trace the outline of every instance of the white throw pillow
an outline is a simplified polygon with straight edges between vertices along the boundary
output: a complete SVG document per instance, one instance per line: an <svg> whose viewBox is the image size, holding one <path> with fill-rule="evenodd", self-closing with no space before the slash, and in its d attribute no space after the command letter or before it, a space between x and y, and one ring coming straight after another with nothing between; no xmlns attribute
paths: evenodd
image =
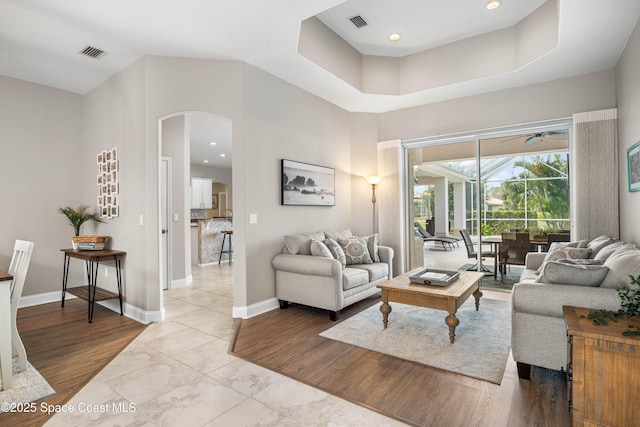
<svg viewBox="0 0 640 427"><path fill-rule="evenodd" d="M621 289L630 287L630 276L636 277L640 275L640 251L632 244L627 244L617 250L605 260L604 265L609 268L609 272L600 286L604 288L612 288Z"/></svg>
<svg viewBox="0 0 640 427"><path fill-rule="evenodd" d="M313 239L312 238L310 246L311 255L330 258L334 258L331 252L327 246L323 242Z"/></svg>
<svg viewBox="0 0 640 427"><path fill-rule="evenodd" d="M287 235L284 237L286 250L290 254L294 254L311 255L310 246L312 239L321 241L325 238L324 233L320 231L312 234L306 235Z"/></svg>
<svg viewBox="0 0 640 427"><path fill-rule="evenodd" d="M543 266L541 274L536 278L535 283L542 283L580 286L595 287L599 286L607 275L609 269L603 265L584 265L572 264L556 261L550 261Z"/></svg>
<svg viewBox="0 0 640 427"><path fill-rule="evenodd" d="M323 242L329 249L334 258L341 262L342 266L345 267L346 265L346 257L344 252L342 248L338 242L332 239L325 239Z"/></svg>
<svg viewBox="0 0 640 427"><path fill-rule="evenodd" d="M363 238L366 239L367 243L367 248L369 252L369 254L373 262L380 262L380 260L378 252L378 240L379 238L377 233L372 235L370 235Z"/></svg>
<svg viewBox="0 0 640 427"><path fill-rule="evenodd" d="M613 243L619 241L607 235L603 235L594 239L587 244L587 247L592 250L590 257L593 258L597 255L600 250L609 245Z"/></svg>

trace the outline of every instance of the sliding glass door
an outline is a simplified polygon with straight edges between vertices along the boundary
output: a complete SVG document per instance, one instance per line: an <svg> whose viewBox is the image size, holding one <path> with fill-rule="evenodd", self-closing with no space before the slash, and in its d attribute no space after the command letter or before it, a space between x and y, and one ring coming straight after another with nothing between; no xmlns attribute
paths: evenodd
<svg viewBox="0 0 640 427"><path fill-rule="evenodd" d="M519 243L528 250L544 249L542 242L547 235L570 230L569 133L568 124L544 128L501 131L488 131L471 135L411 142L406 144L408 205L407 207L410 261L409 270L421 266L446 269L479 269L499 280L505 271L500 262L500 250L508 247L501 244L503 238L517 237L521 240L528 236L527 243ZM437 238L426 239L423 230L430 236L469 237L470 241L461 240L459 246L442 244ZM523 261L512 254L510 260L514 265ZM508 259L505 251L503 261Z"/></svg>

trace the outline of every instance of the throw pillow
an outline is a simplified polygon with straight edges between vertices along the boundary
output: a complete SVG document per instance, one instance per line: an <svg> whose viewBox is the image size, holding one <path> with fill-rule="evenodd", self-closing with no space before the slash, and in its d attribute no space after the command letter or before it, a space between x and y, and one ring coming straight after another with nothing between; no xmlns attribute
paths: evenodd
<svg viewBox="0 0 640 427"><path fill-rule="evenodd" d="M550 247L549 251L546 255L541 266L536 273L540 274L546 263L552 261L557 261L563 259L584 259L588 258L592 249L586 248L568 247L561 242L554 242Z"/></svg>
<svg viewBox="0 0 640 427"><path fill-rule="evenodd" d="M607 274L609 270L605 265L580 265L564 263L565 262L550 261L544 265L541 273L534 282L539 283L595 287L599 286Z"/></svg>
<svg viewBox="0 0 640 427"><path fill-rule="evenodd" d="M604 288L612 288L621 289L630 287L630 276L637 277L640 273L640 251L632 244L626 244L617 250L605 260L604 265L609 268L609 272L600 286Z"/></svg>
<svg viewBox="0 0 640 427"><path fill-rule="evenodd" d="M324 233L320 231L309 235L287 235L284 237L286 250L290 254L294 254L311 255L310 246L312 238L313 239L322 241L324 238Z"/></svg>
<svg viewBox="0 0 640 427"><path fill-rule="evenodd" d="M607 235L603 235L594 239L587 244L587 248L591 248L592 252L590 256L593 259L598 253L601 250L605 247L618 240Z"/></svg>
<svg viewBox="0 0 640 427"><path fill-rule="evenodd" d="M332 239L325 239L323 242L329 249L331 253L336 260L340 261L343 267L347 266L346 265L346 257L344 252L342 248L338 242Z"/></svg>
<svg viewBox="0 0 640 427"><path fill-rule="evenodd" d="M360 237L352 237L348 239L339 239L338 241L344 252L346 257L346 265L357 264L369 264L373 262L369 253L367 246L367 239Z"/></svg>
<svg viewBox="0 0 640 427"><path fill-rule="evenodd" d="M378 252L378 235L377 233L363 238L366 239L367 243L367 248L370 256L373 262L380 262L380 260Z"/></svg>
<svg viewBox="0 0 640 427"><path fill-rule="evenodd" d="M311 255L330 258L334 258L331 252L327 246L323 242L313 239L312 238L310 246Z"/></svg>
<svg viewBox="0 0 640 427"><path fill-rule="evenodd" d="M325 234L326 238L334 240L334 241L338 241L340 239L347 239L353 237L352 231L348 228L342 231L329 232L325 232Z"/></svg>
<svg viewBox="0 0 640 427"><path fill-rule="evenodd" d="M556 262L558 262L575 265L603 265L604 261L592 259L561 259Z"/></svg>
<svg viewBox="0 0 640 427"><path fill-rule="evenodd" d="M624 246L624 242L617 241L606 246L599 250L595 256L593 256L593 259L605 261L611 255L616 251Z"/></svg>

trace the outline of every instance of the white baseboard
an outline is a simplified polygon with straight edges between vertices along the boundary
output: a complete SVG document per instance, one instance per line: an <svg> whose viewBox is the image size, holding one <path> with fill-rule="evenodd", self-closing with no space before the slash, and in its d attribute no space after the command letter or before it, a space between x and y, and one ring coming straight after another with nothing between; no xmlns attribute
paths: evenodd
<svg viewBox="0 0 640 427"><path fill-rule="evenodd" d="M185 278L181 279L172 280L171 285L171 289L175 289L182 288L187 286L193 282L193 277L194 276L190 275Z"/></svg>
<svg viewBox="0 0 640 427"><path fill-rule="evenodd" d="M160 321L164 318L164 309L157 311L146 311L127 303L123 303L123 307L124 315L143 324ZM26 296L21 297L20 301L19 308L27 307L56 302L61 302L62 296L62 291L54 291L45 293ZM111 310L119 314L120 310L119 301L116 299L97 302L102 306ZM66 293L65 300L77 299L76 296Z"/></svg>
<svg viewBox="0 0 640 427"><path fill-rule="evenodd" d="M232 312L232 317L237 318L247 319L267 312L275 309L279 307L279 302L277 298L272 298L249 306L241 307L234 306Z"/></svg>

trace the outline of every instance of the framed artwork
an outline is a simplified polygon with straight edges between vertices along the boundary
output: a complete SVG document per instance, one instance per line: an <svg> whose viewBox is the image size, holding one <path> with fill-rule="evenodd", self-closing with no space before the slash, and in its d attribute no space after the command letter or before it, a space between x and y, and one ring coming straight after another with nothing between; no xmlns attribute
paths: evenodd
<svg viewBox="0 0 640 427"><path fill-rule="evenodd" d="M213 194L212 197L212 209L218 209L218 196L217 194Z"/></svg>
<svg viewBox="0 0 640 427"><path fill-rule="evenodd" d="M628 178L628 188L630 192L640 191L640 142L637 142L628 149L627 152Z"/></svg>
<svg viewBox="0 0 640 427"><path fill-rule="evenodd" d="M281 159L281 204L292 206L335 206L335 171L333 168L304 163L290 160Z"/></svg>
<svg viewBox="0 0 640 427"><path fill-rule="evenodd" d="M97 177L98 193L97 201L98 203L98 212L101 218L115 218L119 216L119 207L117 194L119 194L118 172L119 168L119 157L117 147L98 153L96 158L97 162L98 173Z"/></svg>

